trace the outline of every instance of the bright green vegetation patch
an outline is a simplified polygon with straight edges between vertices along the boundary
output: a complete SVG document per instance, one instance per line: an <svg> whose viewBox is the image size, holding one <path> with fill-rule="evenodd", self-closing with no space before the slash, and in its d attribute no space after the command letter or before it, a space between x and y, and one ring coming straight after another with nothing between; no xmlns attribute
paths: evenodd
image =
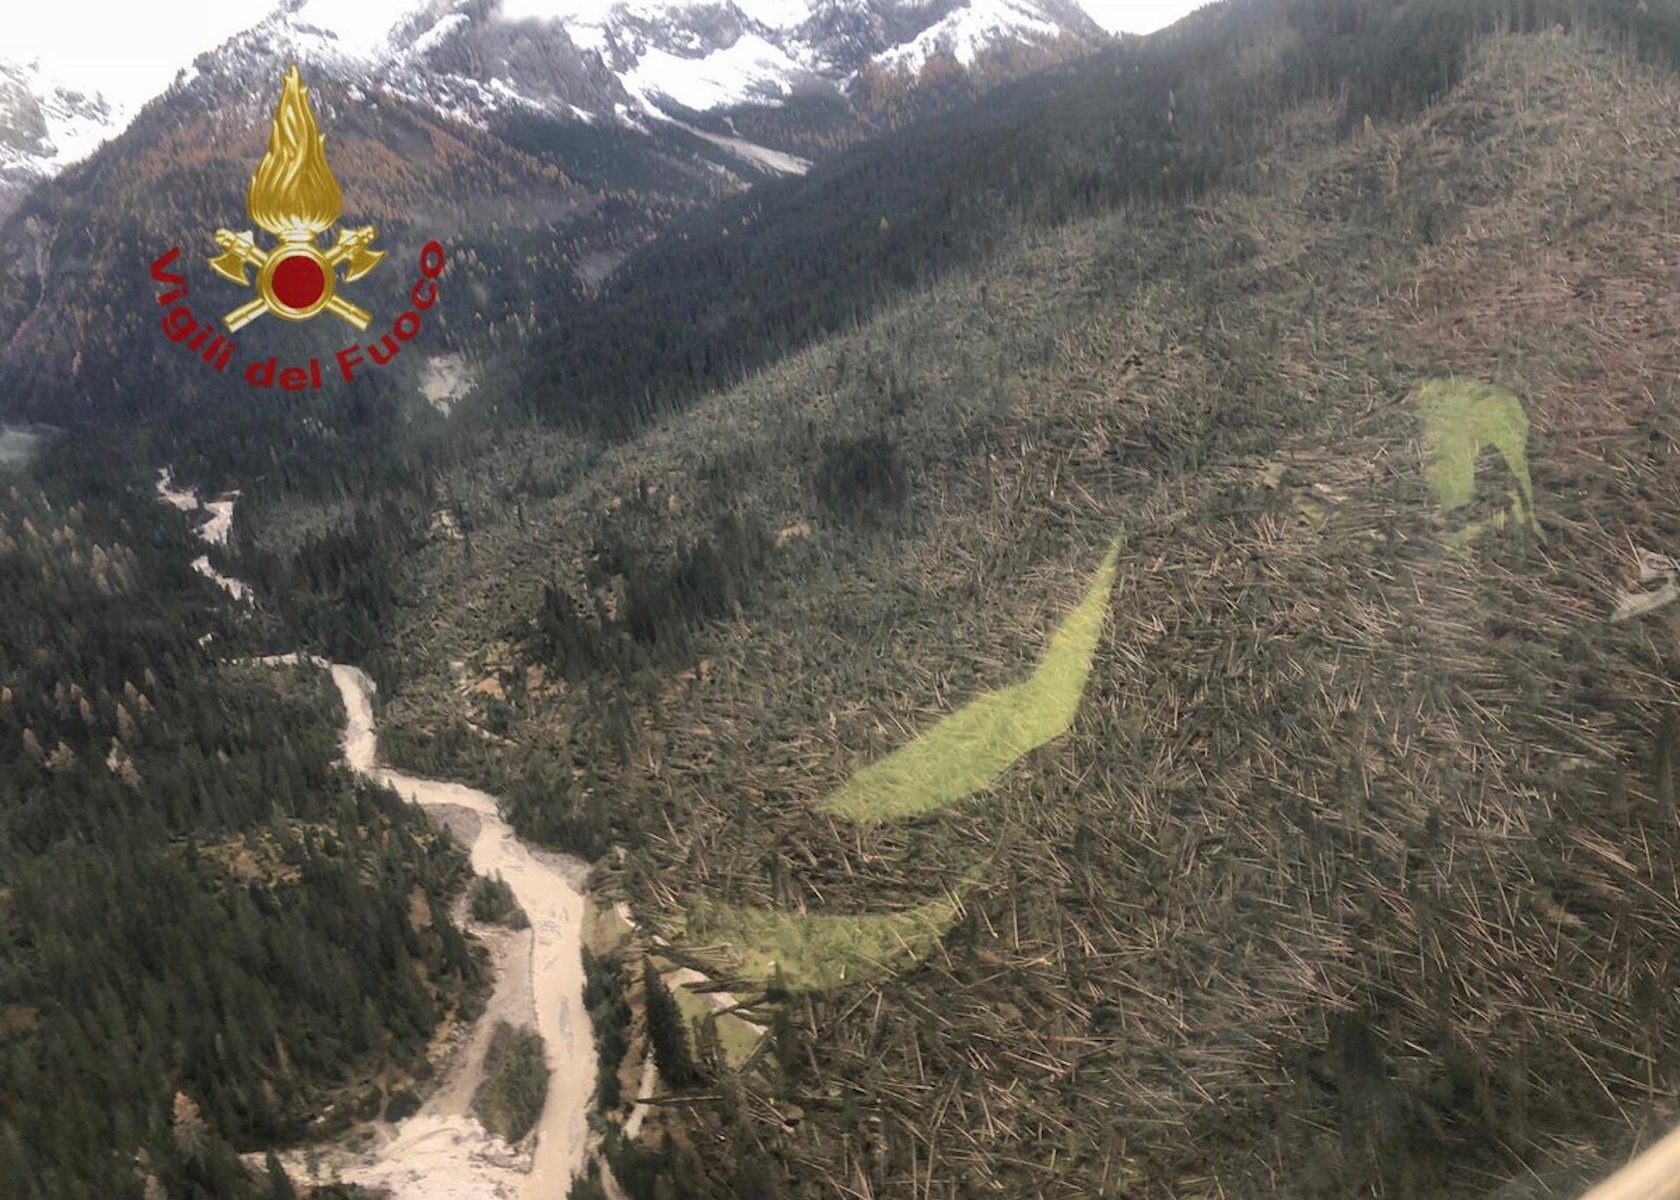
<svg viewBox="0 0 1680 1200"><path fill-rule="evenodd" d="M533 1029L516 1027L504 1021L497 1023L486 1053L484 1079L473 1097L472 1110L488 1131L510 1143L516 1142L527 1134L540 1116L546 1099L548 1073L542 1037Z"/></svg>
<svg viewBox="0 0 1680 1200"><path fill-rule="evenodd" d="M681 983L671 983L670 992L692 1030L697 1023L703 1025L708 1016L712 1017L723 1061L731 1068L739 1068L748 1060L756 1049L765 1032L764 1028L733 1013L719 1013L708 998ZM691 1034L691 1041L696 1045L700 1044L698 1037Z"/></svg>
<svg viewBox="0 0 1680 1200"><path fill-rule="evenodd" d="M957 897L949 894L901 912L889 914L811 915L733 906L701 899L694 902L687 915L686 934L689 943L709 943L731 976L767 985L774 981L790 992L817 991L878 978L931 952L955 920L960 905Z"/></svg>
<svg viewBox="0 0 1680 1200"><path fill-rule="evenodd" d="M862 769L822 803L823 809L853 820L879 821L909 818L936 811L992 785L1017 759L1068 731L1077 711L1092 663L1117 570L1118 544L1112 546L1081 602L1053 633L1046 654L1028 680L982 695L941 720L914 741Z"/></svg>
<svg viewBox="0 0 1680 1200"><path fill-rule="evenodd" d="M1512 521L1535 527L1533 514L1534 498L1527 453L1529 419L1520 397L1507 389L1484 382L1438 378L1421 385L1414 397L1424 421L1424 468L1431 499L1448 514L1476 500L1476 464L1483 451L1490 446L1498 451L1518 484L1519 492L1511 495L1510 511L1476 522L1448 539L1464 546L1487 527L1502 528Z"/></svg>

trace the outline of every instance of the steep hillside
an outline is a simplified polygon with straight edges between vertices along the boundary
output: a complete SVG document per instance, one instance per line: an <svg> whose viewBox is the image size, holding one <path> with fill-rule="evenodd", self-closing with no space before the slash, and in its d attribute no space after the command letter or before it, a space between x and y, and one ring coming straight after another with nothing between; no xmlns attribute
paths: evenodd
<svg viewBox="0 0 1680 1200"><path fill-rule="evenodd" d="M1628 0L1387 4L1345 0L1240 1L1208 6L1161 36L1132 40L1025 78L974 103L877 139L796 179L778 180L691 215L632 257L588 303L563 306L539 323L521 393L500 402L551 420L624 431L870 314L886 303L997 250L1020 223L1052 224L1120 206L1182 202L1216 186L1246 186L1272 168L1271 117L1307 99L1334 98L1343 130L1414 111L1454 86L1475 36L1500 29L1591 29L1669 63L1680 61L1680 9Z"/></svg>
<svg viewBox="0 0 1680 1200"><path fill-rule="evenodd" d="M397 610L385 651L392 752L416 767L494 779L526 828L606 856L597 880L673 942L660 952L728 983L770 1032L744 1068L701 1023L690 1046L705 1084L643 1126L651 1152L612 1151L632 1195L1431 1195L1567 1193L1680 1112L1674 609L1656 591L1680 542L1675 314L1666 302L1666 196L1680 160L1675 76L1593 36L1542 32L1483 41L1422 87L1445 95L1418 115L1353 121L1340 101L1279 110L1241 188L1007 232L1000 252L610 449L518 430L442 482L450 502L406 567L412 607ZM899 803L891 770L859 774L925 737L922 771L963 734L941 720L1028 682L1078 699L1069 729L1021 734L1005 767ZM1108 611L1086 675L1055 664L1088 653L1072 630L1118 545ZM298 511L249 532L276 547L328 514ZM1638 548L1654 593L1611 621L1638 576Z"/></svg>
<svg viewBox="0 0 1680 1200"><path fill-rule="evenodd" d="M1197 21L1191 34L1130 41L999 89L987 98L876 139L795 179L772 180L743 196L696 213L632 257L598 295L555 313L531 348L525 388L515 403L548 420L575 421L622 431L870 313L886 302L998 249L1019 222L1052 223L1103 208L1190 198L1216 183L1245 176L1264 144L1256 129L1305 91L1280 59L1299 40L1282 4L1221 5ZM1345 65L1332 63L1328 86L1343 85Z"/></svg>
<svg viewBox="0 0 1680 1200"><path fill-rule="evenodd" d="M33 192L0 232L9 263L0 279L0 363L9 377L5 406L64 423L99 416L128 421L213 396L225 403L250 402L240 381L211 377L157 333L157 287L148 273L154 257L180 245L199 305L212 314L238 304L238 288L214 277L202 263L217 249L211 236L218 227L245 228L244 191L264 147L280 80L277 73L254 95L228 84L151 106L119 140L102 148L88 162ZM433 237L448 241L457 264L426 343L434 353L470 342L480 355L492 356L524 308L551 293L578 287L577 270L589 255L622 253L675 211L726 191L713 172L674 156L643 153L635 181L584 168L576 178L487 131L440 117L426 107L389 94L372 103L348 86L327 80L311 92L345 196L345 218L376 222L391 262L358 285L360 304L387 315L403 308L421 243ZM323 351L318 330L265 330L274 352L298 360ZM497 270L505 257L522 265L520 272Z"/></svg>

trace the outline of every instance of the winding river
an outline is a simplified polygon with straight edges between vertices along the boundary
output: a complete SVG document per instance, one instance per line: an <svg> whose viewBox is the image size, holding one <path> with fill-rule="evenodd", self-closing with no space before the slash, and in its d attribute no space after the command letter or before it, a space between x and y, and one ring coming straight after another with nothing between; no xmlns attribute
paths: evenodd
<svg viewBox="0 0 1680 1200"><path fill-rule="evenodd" d="M587 1114L595 1087L596 1063L592 1025L585 1006L580 937L586 906L583 862L525 846L502 819L495 797L464 785L415 777L379 765L372 702L373 682L357 667L311 659L329 671L347 714L342 741L344 760L353 771L446 818L469 814L471 866L481 874L501 873L529 918L530 928L517 934L494 934L499 970L486 1014L466 1039L438 1089L414 1116L393 1126L370 1152L322 1147L286 1156L289 1171L312 1182L340 1181L387 1189L395 1200L563 1200L574 1176L582 1171L589 1149ZM487 1133L469 1110L489 1023L493 1018L534 1026L544 1039L549 1069L547 1100L534 1132L535 1146L526 1156ZM211 518L197 529L200 537L217 545L226 540L235 501L229 496L204 504L195 494L178 490L164 471L158 482L159 498L186 513L207 511ZM250 593L242 582L216 572L204 557L193 565L239 601ZM297 662L296 654L265 661Z"/></svg>
<svg viewBox="0 0 1680 1200"><path fill-rule="evenodd" d="M522 1174L469 1114L422 1112L401 1125L373 1162L341 1173L344 1181L389 1187L397 1200L450 1200L486 1197L564 1198L572 1177L582 1169L588 1150L587 1112L595 1082L595 1055L592 1026L585 1006L580 934L585 911L581 863L527 847L502 820L494 797L464 785L419 778L379 766L371 702L372 682L356 667L333 663L329 670L345 705L344 756L350 768L429 809L463 808L477 817L478 832L469 849L474 870L482 874L501 873L529 918L529 991L535 1026L545 1042L550 1074L547 1102L539 1120L529 1174ZM497 992L519 985L506 971L497 980ZM491 1013L506 1008L492 1000Z"/></svg>

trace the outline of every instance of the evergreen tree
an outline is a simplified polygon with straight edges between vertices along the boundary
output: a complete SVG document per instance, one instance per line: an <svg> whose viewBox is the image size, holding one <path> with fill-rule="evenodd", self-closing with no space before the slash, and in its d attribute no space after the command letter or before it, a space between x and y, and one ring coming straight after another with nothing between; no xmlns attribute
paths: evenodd
<svg viewBox="0 0 1680 1200"><path fill-rule="evenodd" d="M671 1087L681 1089L699 1082L700 1076L691 1053L687 1029L680 1008L664 982L651 957L645 956L643 962L643 979L649 1038L660 1074Z"/></svg>
<svg viewBox="0 0 1680 1200"><path fill-rule="evenodd" d="M297 1193L291 1180L275 1153L271 1149L266 1156L266 1168L269 1186L269 1200L297 1200Z"/></svg>

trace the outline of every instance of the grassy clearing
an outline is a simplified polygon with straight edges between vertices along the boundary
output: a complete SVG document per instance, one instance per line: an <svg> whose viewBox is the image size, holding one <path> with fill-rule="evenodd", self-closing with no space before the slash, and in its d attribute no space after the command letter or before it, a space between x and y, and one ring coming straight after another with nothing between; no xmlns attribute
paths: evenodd
<svg viewBox="0 0 1680 1200"><path fill-rule="evenodd" d="M1510 509L1471 523L1448 537L1449 544L1462 549L1488 528L1501 529L1513 522L1537 528L1533 515L1534 497L1527 452L1529 417L1518 395L1497 385L1470 380L1436 379L1423 384L1414 397L1425 425L1424 468L1431 499L1447 514L1468 506L1477 498L1476 463L1486 447L1496 448L1520 489L1510 495Z"/></svg>
<svg viewBox="0 0 1680 1200"><path fill-rule="evenodd" d="M960 896L947 894L911 909L892 914L812 915L736 906L700 899L691 904L685 925L688 942L709 947L725 975L767 985L777 980L789 992L812 992L878 978L928 955L954 922L960 907Z"/></svg>
<svg viewBox="0 0 1680 1200"><path fill-rule="evenodd" d="M1046 654L1028 680L982 695L930 728L914 741L861 770L821 804L824 810L857 821L902 820L938 811L989 786L1024 755L1065 733L1073 721L1086 686L1116 573L1119 549L1113 544L1081 602L1053 633Z"/></svg>
<svg viewBox="0 0 1680 1200"><path fill-rule="evenodd" d="M709 1013L714 1015L719 1047L725 1062L731 1069L737 1069L744 1065L757 1048L765 1032L763 1028L732 1013L718 1013L706 997L681 983L670 983L670 991L691 1031L695 1022L703 1022ZM691 1039L698 1045L698 1039L691 1034Z"/></svg>

